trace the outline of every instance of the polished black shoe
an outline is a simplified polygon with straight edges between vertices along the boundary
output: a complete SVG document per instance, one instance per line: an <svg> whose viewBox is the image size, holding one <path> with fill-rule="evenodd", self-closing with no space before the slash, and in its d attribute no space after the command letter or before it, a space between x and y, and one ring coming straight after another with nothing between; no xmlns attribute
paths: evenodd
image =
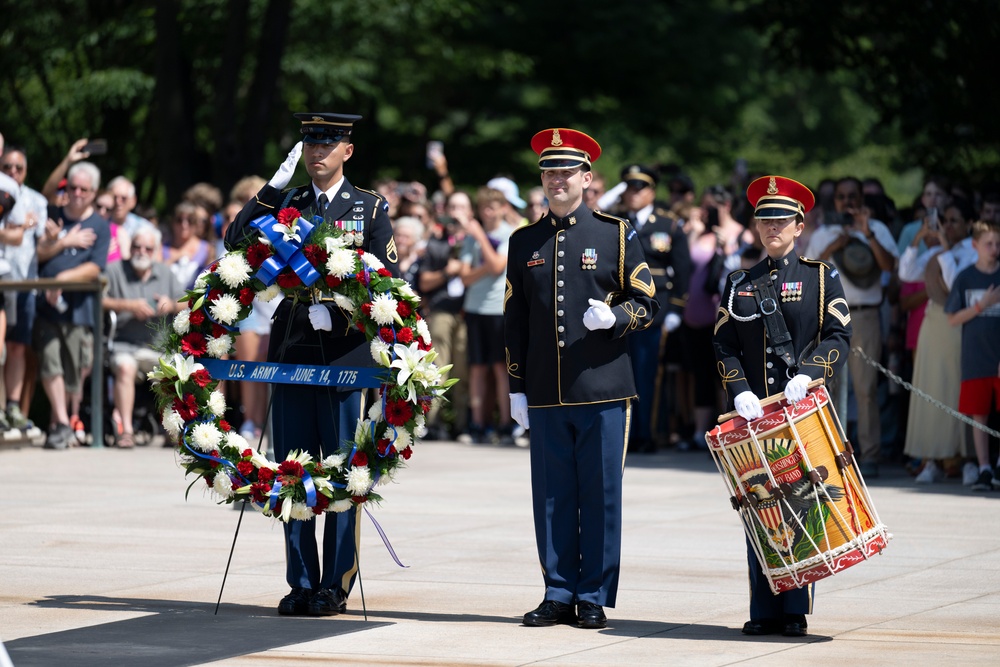
<svg viewBox="0 0 1000 667"><path fill-rule="evenodd" d="M792 615L785 617L783 621L784 625L782 634L787 637L801 637L807 635L807 623L804 615Z"/></svg>
<svg viewBox="0 0 1000 667"><path fill-rule="evenodd" d="M313 596L308 605L308 613L312 616L332 616L346 612L346 603L347 595L338 586L337 588L321 589Z"/></svg>
<svg viewBox="0 0 1000 667"><path fill-rule="evenodd" d="M303 588L292 588L290 593L283 597L278 606L278 613L281 615L304 615L307 613L310 600L312 596L312 590Z"/></svg>
<svg viewBox="0 0 1000 667"><path fill-rule="evenodd" d="M589 602L580 602L577 607L578 613L578 623L579 627L587 629L600 629L607 627L607 619L602 606Z"/></svg>
<svg viewBox="0 0 1000 667"><path fill-rule="evenodd" d="M525 614L523 618L523 625L535 627L543 627L555 625L560 623L571 624L576 623L577 618L572 605L552 600L545 600L534 610Z"/></svg>
<svg viewBox="0 0 1000 667"><path fill-rule="evenodd" d="M783 630L783 625L780 621L773 619L759 619L747 621L744 625L741 632L746 635L757 636L767 635L779 633Z"/></svg>

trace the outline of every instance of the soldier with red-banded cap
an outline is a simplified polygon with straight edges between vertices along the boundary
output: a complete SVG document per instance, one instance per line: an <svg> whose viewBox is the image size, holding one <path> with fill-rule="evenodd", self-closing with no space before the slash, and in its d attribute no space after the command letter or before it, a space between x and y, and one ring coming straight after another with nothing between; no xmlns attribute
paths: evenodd
<svg viewBox="0 0 1000 667"><path fill-rule="evenodd" d="M592 181L591 164L600 156L600 145L585 133L557 127L537 133L530 144L539 156L542 185L549 202L549 212L538 220L515 231L510 237L504 305L505 332L512 415L530 434L531 483L536 541L545 584L543 603L523 616L523 624L536 627L572 622L586 628L604 628L607 622L603 607L615 605L620 561L622 468L630 418L630 403L636 395L626 336L649 327L658 309L653 281L634 230L626 220L591 210L583 203L583 191Z"/></svg>
<svg viewBox="0 0 1000 667"><path fill-rule="evenodd" d="M721 379L738 414L748 421L763 416L759 398L783 392L790 402L805 399L809 382L823 377L828 383L847 361L851 337L850 314L837 271L824 262L794 256L794 242L804 229L804 215L815 205L813 193L798 181L778 176L764 176L749 184L747 195L767 257L747 271L737 270L728 276L715 327L714 343ZM787 636L804 636L808 630L805 615L812 611L813 585L774 595L748 541L751 594L750 619L741 630L746 635L783 634ZM776 330L775 317L783 321L791 340L785 341L769 332Z"/></svg>

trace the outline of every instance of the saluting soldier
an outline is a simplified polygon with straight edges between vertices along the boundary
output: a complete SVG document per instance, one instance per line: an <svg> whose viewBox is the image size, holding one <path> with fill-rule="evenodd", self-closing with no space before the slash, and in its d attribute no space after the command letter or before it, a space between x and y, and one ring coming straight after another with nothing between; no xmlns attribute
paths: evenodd
<svg viewBox="0 0 1000 667"><path fill-rule="evenodd" d="M504 306L506 342L512 416L526 429L530 428L530 456L534 526L545 586L544 601L522 619L530 627L574 622L585 628L604 628L607 622L603 607L615 606L620 558L622 471L630 418L630 402L636 395L626 336L648 328L657 310L654 285L636 234L626 220L591 210L583 203L583 191L592 181L591 165L602 152L597 142L580 131L557 127L537 133L530 144L539 156L542 185L549 202L549 212L539 220L515 231L510 238Z"/></svg>
<svg viewBox="0 0 1000 667"><path fill-rule="evenodd" d="M658 177L657 171L644 165L633 164L625 167L620 174L626 188L621 197L621 215L629 220L636 231L653 279L660 308L651 326L629 339L633 368L639 397L629 451L652 452L656 449L652 427L654 414L660 414L657 389L662 383L660 357L665 337L680 326L687 299L690 276L692 270L688 240L676 216L670 212L665 204L656 200Z"/></svg>
<svg viewBox="0 0 1000 667"><path fill-rule="evenodd" d="M398 275L397 256L385 200L377 193L354 186L344 177L344 164L352 155L351 131L359 115L324 113L296 113L303 139L295 145L270 181L246 204L227 231L226 242L230 248L260 233L249 224L264 214L276 215L283 207L296 207L307 220L315 215L353 235L355 246L378 257L394 275ZM357 573L358 526L356 509L326 515L321 568L315 532L317 520L285 523L286 577L292 591L279 602L278 611L283 615L331 616L346 611L346 601ZM342 438L351 438L363 410L361 392L297 385L276 384L273 396L273 442L276 459L282 461L291 450L306 450L317 459L338 451ZM325 365L366 343L364 335L352 327L350 317L330 300L311 305L297 299L285 299L277 308L269 344L268 361ZM302 155L311 180L307 185L285 189Z"/></svg>
<svg viewBox="0 0 1000 667"><path fill-rule="evenodd" d="M851 338L850 314L837 270L821 261L794 256L794 241L804 230L804 216L816 202L810 189L794 180L778 176L764 176L749 184L747 195L767 257L749 270L738 270L729 275L718 313L714 341L720 376L737 413L748 421L763 416L760 399L783 391L786 399L794 403L806 398L808 382L823 377L828 384L846 362ZM808 630L805 615L812 612L813 585L774 595L748 540L751 597L750 618L741 631L749 636L782 633L787 636L804 636Z"/></svg>

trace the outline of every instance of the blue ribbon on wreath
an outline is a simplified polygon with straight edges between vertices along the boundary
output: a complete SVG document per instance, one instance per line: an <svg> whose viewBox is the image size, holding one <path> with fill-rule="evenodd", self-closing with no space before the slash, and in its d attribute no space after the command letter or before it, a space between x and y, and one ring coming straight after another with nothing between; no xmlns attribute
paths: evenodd
<svg viewBox="0 0 1000 667"><path fill-rule="evenodd" d="M252 221L251 226L261 232L271 243L275 253L262 264L255 276L269 287L284 269L290 267L308 288L319 279L320 275L307 259L302 252L302 245L314 229L314 225L304 218L299 217L296 234L303 240L285 239L285 234L275 227L280 224L273 215L267 214Z"/></svg>
<svg viewBox="0 0 1000 667"><path fill-rule="evenodd" d="M313 479L307 472L303 471L303 476L301 480L306 493L306 505L309 507L315 507L316 503L316 491ZM269 494L268 508L273 512L280 499L279 495L282 485L280 479L276 479Z"/></svg>
<svg viewBox="0 0 1000 667"><path fill-rule="evenodd" d="M210 454L204 454L188 442L189 432L195 425L202 423L210 423L215 424L214 420L207 419L203 419L192 422L185 427L182 441L186 449L193 455L199 458L214 462L232 469L236 476L242 481L244 486L251 484L239 471L236 465L225 459L213 456Z"/></svg>

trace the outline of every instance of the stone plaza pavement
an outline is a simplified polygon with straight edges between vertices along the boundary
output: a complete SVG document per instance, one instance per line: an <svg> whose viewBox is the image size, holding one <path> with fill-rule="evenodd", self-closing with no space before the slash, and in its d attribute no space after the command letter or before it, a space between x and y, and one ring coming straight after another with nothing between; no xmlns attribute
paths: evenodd
<svg viewBox="0 0 1000 667"><path fill-rule="evenodd" d="M368 518L362 517L362 580L367 617L356 585L346 615L330 618L279 618L274 607L286 590L280 525L249 511L244 516L218 616L213 614L240 511L217 506L199 484L184 498L187 483L168 448L46 451L36 447L0 450L4 473L0 518L0 635L13 665L227 665L679 665L898 665L931 664L996 665L1000 660L1000 493L973 493L954 481L918 488L902 470L889 470L869 484L878 512L895 537L884 554L819 583L808 638L746 638L739 633L748 605L744 540L721 477L706 454L673 452L629 457L625 472L623 556L618 602L606 630L592 631L571 627L525 628L519 617L542 600L542 585L533 540L526 449L423 442L374 513L407 570L394 564Z"/></svg>

